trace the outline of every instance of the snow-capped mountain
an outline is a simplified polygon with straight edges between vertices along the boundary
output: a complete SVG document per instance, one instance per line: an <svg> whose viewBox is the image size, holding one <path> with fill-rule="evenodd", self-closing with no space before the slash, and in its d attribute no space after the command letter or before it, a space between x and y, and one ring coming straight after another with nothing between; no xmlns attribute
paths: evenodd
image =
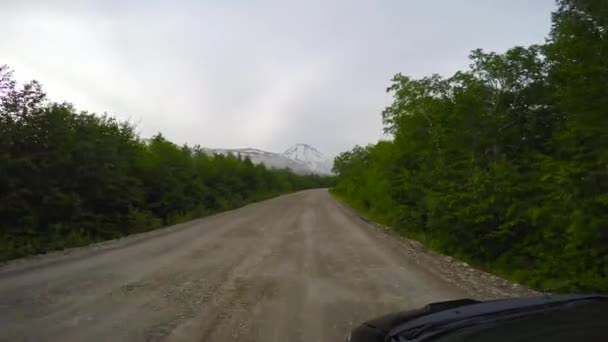
<svg viewBox="0 0 608 342"><path fill-rule="evenodd" d="M327 158L320 152L312 146L305 144L297 144L284 151L282 155L300 164L303 164L314 173L323 174L331 174L331 170L333 163L331 159Z"/></svg>
<svg viewBox="0 0 608 342"><path fill-rule="evenodd" d="M287 150L282 154L265 151L253 148L231 149L211 149L209 148L203 149L211 154L232 154L236 156L249 157L254 164L263 164L267 167L272 168L287 168L298 174L331 174L332 161L324 157L322 153L310 146L305 144L297 144Z"/></svg>

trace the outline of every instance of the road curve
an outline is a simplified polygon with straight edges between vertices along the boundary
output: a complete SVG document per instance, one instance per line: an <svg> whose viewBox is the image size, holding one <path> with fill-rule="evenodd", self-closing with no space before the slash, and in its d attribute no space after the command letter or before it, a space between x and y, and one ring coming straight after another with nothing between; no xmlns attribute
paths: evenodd
<svg viewBox="0 0 608 342"><path fill-rule="evenodd" d="M381 232L363 221L349 209L338 203L324 190L310 190L283 196L184 224L94 246L13 262L0 269L0 341L147 341L154 340L189 341L342 341L354 325L380 314L421 306L429 302L465 297L464 293L422 269Z"/></svg>

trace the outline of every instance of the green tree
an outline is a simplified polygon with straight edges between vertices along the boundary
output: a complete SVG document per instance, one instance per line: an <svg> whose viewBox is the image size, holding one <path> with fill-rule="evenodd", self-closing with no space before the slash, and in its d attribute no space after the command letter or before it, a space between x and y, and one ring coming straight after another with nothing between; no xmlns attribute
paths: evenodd
<svg viewBox="0 0 608 342"><path fill-rule="evenodd" d="M394 139L364 148L357 147L336 157L334 169L339 176L335 192L358 208L409 236L422 240L433 247L539 288L564 291L581 290L608 291L608 134L606 81L608 74L608 58L606 40L608 7L605 2L589 0L559 0L548 42L543 46L515 47L501 54L476 49L471 53L471 67L448 78L435 75L417 80L397 73L389 89L395 100L381 113L385 129Z"/></svg>
<svg viewBox="0 0 608 342"><path fill-rule="evenodd" d="M60 104L47 101L39 83L32 81L19 88L7 66L0 68L0 218L0 260L90 243L156 228L163 224L172 224L222 210L230 209L253 201L300 189L329 186L333 179L296 175L287 170L271 170L236 156L210 155L199 147L178 146L165 139L160 133L150 139L142 139L135 134L133 126L110 117L78 112L69 104Z"/></svg>

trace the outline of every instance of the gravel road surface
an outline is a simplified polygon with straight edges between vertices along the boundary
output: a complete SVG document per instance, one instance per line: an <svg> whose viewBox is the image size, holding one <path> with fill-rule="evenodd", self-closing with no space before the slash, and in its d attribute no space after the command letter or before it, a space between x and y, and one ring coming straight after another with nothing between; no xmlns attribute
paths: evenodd
<svg viewBox="0 0 608 342"><path fill-rule="evenodd" d="M401 243L358 217L352 210L337 202L324 190L310 190L283 196L224 213L155 231L78 249L14 261L0 268L0 340L5 341L270 341L343 341L352 327L377 315L422 306L430 302L467 297L471 294L423 266L401 248Z"/></svg>

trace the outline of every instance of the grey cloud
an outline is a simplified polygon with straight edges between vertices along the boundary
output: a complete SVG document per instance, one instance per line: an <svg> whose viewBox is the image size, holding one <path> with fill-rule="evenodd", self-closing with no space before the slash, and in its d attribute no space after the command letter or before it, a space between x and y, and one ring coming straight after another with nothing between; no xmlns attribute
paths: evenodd
<svg viewBox="0 0 608 342"><path fill-rule="evenodd" d="M553 0L459 0L396 1L364 1L205 1L161 2L139 1L4 1L0 14L4 35L0 39L0 63L10 64L21 78L35 78L41 81L54 100L71 100L78 108L102 112L139 122L144 137L161 131L173 141L213 147L252 147L281 151L296 142L305 142L328 154L335 154L354 145L374 142L383 136L379 112L391 101L385 90L391 77L398 72L418 77L434 73L449 74L468 65L467 52L478 47L501 51L511 46L542 42L549 28Z"/></svg>

